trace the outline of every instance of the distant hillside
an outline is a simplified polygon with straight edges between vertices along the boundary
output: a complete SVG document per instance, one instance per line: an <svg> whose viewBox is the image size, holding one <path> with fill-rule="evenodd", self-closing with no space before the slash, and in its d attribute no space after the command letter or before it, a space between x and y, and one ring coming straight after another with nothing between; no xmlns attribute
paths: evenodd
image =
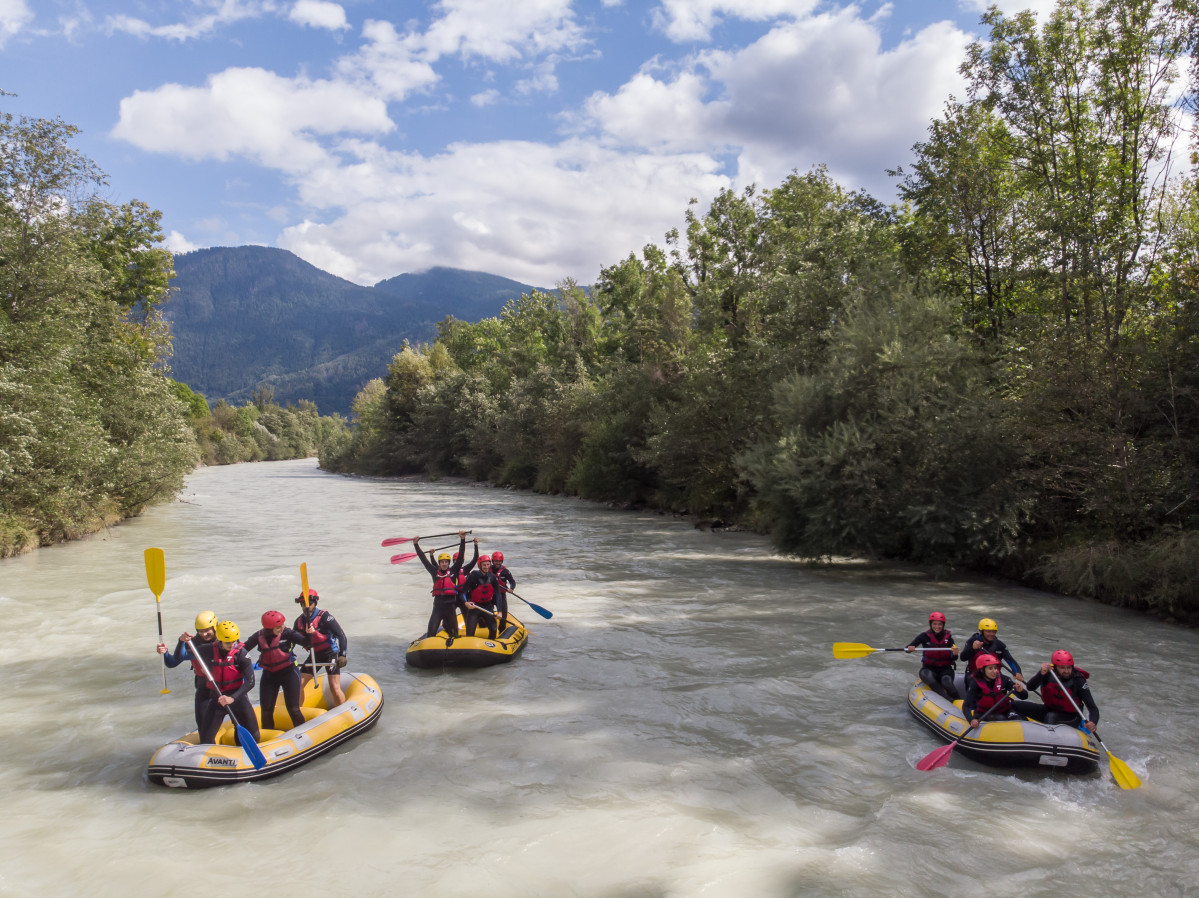
<svg viewBox="0 0 1199 898"><path fill-rule="evenodd" d="M174 334L173 376L215 402L218 398L241 402L260 384L270 384L280 405L311 398L324 414L349 414L353 397L370 378L384 376L387 364L406 339L415 342L433 339L436 323L448 315L469 321L497 314L506 302L535 288L495 275L444 268L392 278L366 288L324 272L283 249L248 246L200 250L175 256L177 291L164 309Z"/></svg>

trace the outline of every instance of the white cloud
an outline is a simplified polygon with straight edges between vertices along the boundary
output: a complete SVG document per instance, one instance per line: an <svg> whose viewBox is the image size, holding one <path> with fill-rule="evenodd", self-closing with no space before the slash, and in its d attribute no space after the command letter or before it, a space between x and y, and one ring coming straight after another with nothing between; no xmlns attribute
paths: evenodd
<svg viewBox="0 0 1199 898"><path fill-rule="evenodd" d="M169 83L150 91L138 91L120 102L120 116L111 134L145 150L172 153L191 159L211 158L221 160L240 155L285 172L303 171L327 163L329 152L314 138L347 132L381 134L394 129L383 100L345 82L302 78L287 79L258 68L233 68L210 77L203 88Z"/></svg>
<svg viewBox="0 0 1199 898"><path fill-rule="evenodd" d="M182 234L176 230L171 230L163 241L164 247L172 253L180 254L190 252L200 248L198 245L190 241Z"/></svg>
<svg viewBox="0 0 1199 898"><path fill-rule="evenodd" d="M0 48L2 48L8 39L14 36L24 29L33 19L33 14L24 0L0 0Z"/></svg>
<svg viewBox="0 0 1199 898"><path fill-rule="evenodd" d="M661 6L655 9L652 15L655 26L675 42L708 41L712 31L725 17L751 21L768 21L774 19L806 16L819 4L819 0L662 0Z"/></svg>
<svg viewBox="0 0 1199 898"><path fill-rule="evenodd" d="M302 190L307 198L333 209L337 216L321 224L310 220L284 231L278 243L319 267L360 283L370 283L402 272L443 265L498 272L546 287L569 275L590 283L602 264L611 264L648 242L661 242L666 228L679 224L691 196L711 196L729 184L712 158L701 154L635 155L602 148L590 140L573 139L554 146L520 141L454 145L433 158L364 148L361 164L323 171L318 185L306 177Z"/></svg>
<svg viewBox="0 0 1199 898"><path fill-rule="evenodd" d="M347 21L345 11L339 4L322 0L298 0L289 12L289 20L302 25L336 31L346 29L350 27Z"/></svg>
<svg viewBox="0 0 1199 898"><path fill-rule="evenodd" d="M497 89L489 89L488 90L472 95L469 101L476 107L483 107L494 104L498 100L500 95Z"/></svg>
<svg viewBox="0 0 1199 898"><path fill-rule="evenodd" d="M1044 24L1056 5L1057 0L958 0L958 7L967 12L974 12L980 15L993 5L999 8L1005 16L1011 17L1026 9L1032 10L1036 14L1039 23Z"/></svg>
<svg viewBox="0 0 1199 898"><path fill-rule="evenodd" d="M753 44L734 51L710 51L695 57L687 67L667 78L644 69L613 94L598 93L589 98L583 111L607 139L655 150L701 150L712 153L739 152L738 181L779 182L793 167L802 170L822 161L849 187L865 186L877 192L886 191L890 183L883 171L901 161L911 145L920 139L950 93L964 93L957 66L970 37L947 23L934 23L892 49L883 51L877 27L850 9L779 24Z"/></svg>
<svg viewBox="0 0 1199 898"><path fill-rule="evenodd" d="M434 58L454 54L479 57L499 62L511 61L525 56L581 45L585 40L584 32L575 21L571 8L571 0L522 0L518 3L498 3L493 0L441 0L436 6L443 15L431 24L422 41L430 57Z"/></svg>
<svg viewBox="0 0 1199 898"><path fill-rule="evenodd" d="M267 13L273 12L278 8L272 0L202 0L199 4L213 11L203 15L190 18L185 21L166 25L153 25L145 20L122 14L108 17L106 23L108 33L123 32L142 38L158 37L181 42L209 35L219 27L246 19L259 17Z"/></svg>
<svg viewBox="0 0 1199 898"><path fill-rule="evenodd" d="M370 90L382 99L396 101L404 99L412 93L430 86L438 81L438 77L429 60L425 59L421 38L415 33L400 34L390 22L368 21L362 30L367 44L356 53L339 60L337 66L338 76L369 85Z"/></svg>

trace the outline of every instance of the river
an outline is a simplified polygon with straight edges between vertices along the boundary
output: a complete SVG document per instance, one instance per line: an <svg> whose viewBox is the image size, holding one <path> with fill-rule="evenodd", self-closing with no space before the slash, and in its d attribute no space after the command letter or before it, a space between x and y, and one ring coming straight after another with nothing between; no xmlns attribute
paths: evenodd
<svg viewBox="0 0 1199 898"><path fill-rule="evenodd" d="M1122 610L985 581L930 579L913 571L856 564L813 569L775 555L758 535L703 532L669 516L618 511L571 499L453 484L393 482L331 476L304 461L199 469L176 502L87 540L0 562L0 602L6 638L0 887L2 896L258 894L492 896L655 896L1199 895L1198 635ZM154 596L146 586L142 552L153 544L166 550L167 582L161 605L169 643L206 607L252 631L261 612L274 607L294 617L300 565L349 636L349 667L375 676L387 702L376 729L285 777L214 790L171 790L147 784L144 767L155 749L193 726L190 673L168 670L170 695L162 695ZM987 615L1025 668L1064 645L1090 673L1107 746L1145 781L1142 789L1121 791L1106 772L1080 778L1056 771L998 772L955 757L946 768L920 773L914 763L940 744L909 718L903 701L919 663L896 653L842 662L831 657L834 640L900 647L921 630L930 610L943 610L961 638ZM485 551L502 548L523 596L555 613L548 621L513 603L534 634L523 656L510 665L453 673L409 670L403 652L428 621L430 581L418 562L391 566L381 538L474 527Z"/></svg>

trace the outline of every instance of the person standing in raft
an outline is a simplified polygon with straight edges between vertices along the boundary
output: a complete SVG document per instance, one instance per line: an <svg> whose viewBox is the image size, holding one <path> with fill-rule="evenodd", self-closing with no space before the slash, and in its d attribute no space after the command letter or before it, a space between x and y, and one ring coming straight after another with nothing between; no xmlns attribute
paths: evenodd
<svg viewBox="0 0 1199 898"><path fill-rule="evenodd" d="M258 741L260 737L260 731L248 694L255 684L253 663L241 642L239 629L233 621L220 621L215 627L217 644L213 651L209 670L216 685L215 691L209 683L209 700L204 709L204 718L200 728L199 739L201 743L213 743L222 722L226 718L225 708L229 707L237 721Z"/></svg>
<svg viewBox="0 0 1199 898"><path fill-rule="evenodd" d="M262 727L273 729L278 692L282 689L285 704L294 728L301 725L306 721L301 710L302 688L300 675L295 666L294 645L309 647L311 640L303 633L285 626L285 617L281 612L272 610L263 614L261 619L263 627L244 642L246 650L258 649L259 653L258 663L262 670L260 685L260 703Z"/></svg>
<svg viewBox="0 0 1199 898"><path fill-rule="evenodd" d="M498 550L491 553L492 567L492 572L500 583L505 597L507 592L515 589L516 581L509 569L504 564L504 557L503 552ZM505 599L505 609L506 607L506 597Z"/></svg>
<svg viewBox="0 0 1199 898"><path fill-rule="evenodd" d="M200 728L204 708L208 703L210 694L208 681L200 668L195 662L193 652L199 655L206 665L211 666L213 650L216 646L215 627L217 623L217 615L212 611L201 611L195 619L196 636L194 646L192 635L185 631L180 637L174 652L168 652L165 644L160 642L157 646L158 653L163 656L164 663L169 668L173 668L186 661L191 661L195 682L194 712L198 730Z"/></svg>
<svg viewBox="0 0 1199 898"><path fill-rule="evenodd" d="M1031 678L1027 684L1030 689L1039 689L1044 706L1039 708L1040 715L1031 715L1047 724L1065 724L1084 727L1091 732L1095 731L1099 717L1099 712L1087 683L1089 675L1086 671L1075 667L1072 655L1066 650L1056 650L1051 657L1051 662L1042 664L1040 671ZM1077 705L1086 708L1088 719L1084 722L1067 696L1067 691ZM1056 681L1051 673L1056 673L1066 691Z"/></svg>
<svg viewBox="0 0 1199 898"><path fill-rule="evenodd" d="M976 659L982 653L994 655L1002 662L1006 660L1017 681L1024 682L1024 678L1020 667L1003 642L997 638L998 625L993 619L985 618L978 622L979 631L968 640L960 655L960 659L967 664L967 677L977 671Z"/></svg>
<svg viewBox="0 0 1199 898"><path fill-rule="evenodd" d="M324 666L328 675L330 687L338 704L344 703L346 699L340 685L340 670L347 663L348 638L334 617L325 610L316 608L320 597L316 590L309 588L308 593L308 608L294 621L293 630L307 634L310 654L300 666L301 687L306 686L312 679L312 667L314 658L317 666ZM295 603L304 605L304 596L296 596Z"/></svg>
<svg viewBox="0 0 1199 898"><path fill-rule="evenodd" d="M473 556L470 562L460 568L459 572L455 580L459 594L465 602L465 593L464 588L467 577L475 567L479 559L479 554L478 537L473 539ZM456 551L452 558L452 564L458 562L461 555Z"/></svg>
<svg viewBox="0 0 1199 898"><path fill-rule="evenodd" d="M978 657L976 671L966 675L966 694L962 709L972 729L979 726L981 717L989 712L991 717L1002 719L1010 712L1025 714L1029 706L1036 707L1034 703L1009 699L1009 693L1013 691L1022 696L1028 696L1024 686L1001 673L999 660L995 655L983 654Z"/></svg>
<svg viewBox="0 0 1199 898"><path fill-rule="evenodd" d="M432 577L433 610L427 628L426 638L434 637L443 625L447 634L447 647L452 646L454 640L459 634L457 623L457 614L459 610L466 612L465 604L458 585L458 578L461 572L462 557L465 553L465 531L459 531L460 543L456 558L451 563L451 556L444 552L438 555L436 565L419 547L419 537L413 538L413 545L423 565Z"/></svg>
<svg viewBox="0 0 1199 898"><path fill-rule="evenodd" d="M932 612L929 617L929 629L919 634L904 648L909 654L919 648L923 648L922 665L919 676L933 691L951 700L959 699L959 695L954 685L955 661L958 655L958 650L953 640L952 633L946 629L946 616L940 612Z"/></svg>
<svg viewBox="0 0 1199 898"><path fill-rule="evenodd" d="M480 621L487 627L488 639L495 640L506 623L507 607L506 600L500 583L491 570L491 559L487 554L479 558L479 569L472 572L466 581L465 590L467 611L464 616L466 635L473 636Z"/></svg>

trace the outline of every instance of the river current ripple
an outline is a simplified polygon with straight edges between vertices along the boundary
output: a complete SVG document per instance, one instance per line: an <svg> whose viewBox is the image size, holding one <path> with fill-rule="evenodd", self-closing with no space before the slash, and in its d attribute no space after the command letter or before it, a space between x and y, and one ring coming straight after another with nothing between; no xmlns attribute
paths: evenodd
<svg viewBox="0 0 1199 898"><path fill-rule="evenodd" d="M393 482L331 476L304 461L202 469L190 476L182 499L93 538L0 562L0 611L5 624L0 895L252 895L266 890L326 896L656 896L1199 895L1199 783L1196 754L1199 636L1122 610L987 581L933 580L909 570L848 563L815 570L775 555L758 535L706 533L667 516L617 511L576 500L455 484ZM168 574L161 607L170 643L206 607L252 631L269 607L294 616L300 563L350 637L349 667L377 678L387 703L377 729L284 778L189 793L148 785L144 769L153 750L191 727L191 676L169 670L170 695L162 696L153 593L146 588L142 550L164 547ZM1106 773L1078 778L1055 771L998 772L955 757L945 769L922 774L914 763L939 744L908 717L903 699L919 664L893 653L847 662L832 659L834 640L901 647L940 609L961 638L985 615L998 619L1003 637L1026 668L1064 645L1091 674L1106 744L1146 781L1142 789L1122 792ZM381 538L450 530L473 526L486 550L503 549L524 597L555 612L550 622L513 603L535 635L515 664L446 674L406 669L403 650L427 623L429 580L418 562L390 566Z"/></svg>

